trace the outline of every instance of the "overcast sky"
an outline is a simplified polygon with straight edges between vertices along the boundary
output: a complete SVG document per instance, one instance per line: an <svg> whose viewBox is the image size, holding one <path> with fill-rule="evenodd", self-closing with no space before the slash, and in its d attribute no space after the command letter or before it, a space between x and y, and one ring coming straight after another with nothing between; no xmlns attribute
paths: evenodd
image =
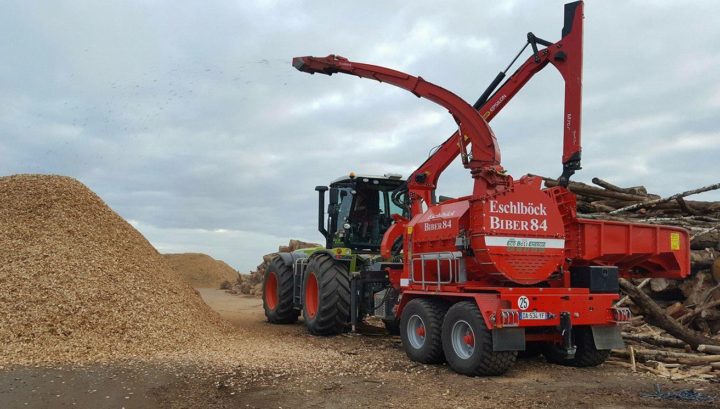
<svg viewBox="0 0 720 409"><path fill-rule="evenodd" d="M72 176L85 183L144 234L162 252L205 252L246 272L258 264L261 256L291 238L322 241L316 230L316 187L348 172L408 174L426 158L429 150L451 134L456 125L444 109L388 85L348 76L309 76L290 67L292 56L337 54L359 61L396 68L432 81L473 102L522 45L528 30L550 41L558 41L563 23L563 1L353 1L123 1L24 1L2 1L0 23L0 174L48 173ZM632 1L589 1L585 8L583 167L574 180L589 181L594 175L623 186L644 185L663 196L719 181L720 173L720 2ZM492 123L502 151L503 164L516 178L528 172L557 177L561 170L563 87L559 74L550 66L533 80ZM456 164L441 178L438 193L451 196L470 193L472 181L466 171ZM720 200L719 192L695 196L699 200Z"/></svg>

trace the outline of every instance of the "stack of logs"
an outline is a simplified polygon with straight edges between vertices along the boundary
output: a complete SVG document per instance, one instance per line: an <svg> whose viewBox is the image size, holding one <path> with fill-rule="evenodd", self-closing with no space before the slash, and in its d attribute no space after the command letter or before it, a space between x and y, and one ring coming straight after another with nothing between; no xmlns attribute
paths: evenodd
<svg viewBox="0 0 720 409"><path fill-rule="evenodd" d="M595 177L592 181L596 186L571 181L568 187L576 196L579 217L680 226L690 231L691 251L691 276L681 281L659 278L632 280L620 279L624 295L618 303L630 307L634 315L632 323L624 328L623 335L628 346L626 350L614 350L610 363L676 380L683 379L720 381L720 257L720 202L697 201L685 200L687 196L720 188L719 183L665 197L649 194L644 186L622 188ZM544 177L546 187L558 186L558 181Z"/></svg>
<svg viewBox="0 0 720 409"><path fill-rule="evenodd" d="M264 255L261 262L257 267L255 271L252 271L248 274L240 274L235 283L228 283L223 286L229 293L236 294L242 294L262 296L262 285L267 267L271 260L279 253L286 253L301 249L316 247L321 247L320 244L305 242L300 240L290 239L287 245L280 245L277 252Z"/></svg>
<svg viewBox="0 0 720 409"><path fill-rule="evenodd" d="M691 232L691 250L717 249L720 242L720 202L696 201L684 200L688 196L713 190L720 189L720 183L715 184L665 197L647 193L646 187L641 186L622 188L598 178L591 179L598 187L578 182L570 182L568 188L577 195L577 208L582 217L669 225L683 227ZM547 187L558 186L557 179L543 178Z"/></svg>

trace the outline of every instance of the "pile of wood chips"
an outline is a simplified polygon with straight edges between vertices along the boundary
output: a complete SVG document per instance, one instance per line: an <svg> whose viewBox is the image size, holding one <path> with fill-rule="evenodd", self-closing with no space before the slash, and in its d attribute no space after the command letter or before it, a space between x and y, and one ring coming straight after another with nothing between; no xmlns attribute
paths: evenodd
<svg viewBox="0 0 720 409"><path fill-rule="evenodd" d="M239 276L239 272L221 260L217 260L208 255L200 253L180 253L178 254L162 254L163 257L175 271L194 288L219 288L224 282L233 283L237 281Z"/></svg>
<svg viewBox="0 0 720 409"><path fill-rule="evenodd" d="M243 384L262 382L274 384L296 374L303 374L305 379L350 374L372 377L397 367L397 350L394 346L378 349L370 345L361 347L373 350L373 355L358 354L356 349L348 353L328 347L328 339L304 335L290 342L277 336L278 328L258 322L249 323L247 328L230 325L210 309L199 296L168 264L143 236L114 212L96 195L79 182L68 177L41 175L19 175L0 178L0 328L0 369L21 365L70 366L100 363L131 365L152 362L173 368L184 365L207 369L212 374L225 373L234 375Z"/></svg>
<svg viewBox="0 0 720 409"><path fill-rule="evenodd" d="M621 280L621 287L626 294L618 303L630 307L634 315L632 323L624 329L623 335L628 345L626 350L614 351L610 363L676 380L684 379L720 381L720 251L720 202L709 202L684 200L688 196L720 188L719 183L680 193L665 198L651 194L642 186L622 188L595 177L592 181L596 186L573 182L567 187L577 195L579 217L678 226L690 231L691 251L691 275L684 280L670 280L662 278L650 278L631 280ZM544 178L547 187L557 186L558 182L554 179Z"/></svg>
<svg viewBox="0 0 720 409"><path fill-rule="evenodd" d="M18 175L0 178L0 317L0 366L23 364L100 362L116 359L160 356L196 345L211 345L221 340L228 326L167 263L146 239L85 186L72 178L46 175Z"/></svg>

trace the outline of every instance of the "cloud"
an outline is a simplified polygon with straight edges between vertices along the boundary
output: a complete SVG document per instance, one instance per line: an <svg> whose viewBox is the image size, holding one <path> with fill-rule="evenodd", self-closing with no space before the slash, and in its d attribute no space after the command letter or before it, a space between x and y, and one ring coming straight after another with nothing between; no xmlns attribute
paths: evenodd
<svg viewBox="0 0 720 409"><path fill-rule="evenodd" d="M348 76L306 75L290 66L292 56L340 54L355 60L401 69L440 84L472 102L521 47L528 31L554 42L560 35L563 2L443 2L338 2L208 1L201 4L139 1L106 3L79 1L57 2L6 1L0 19L0 50L6 63L0 66L0 172L6 174L35 172L65 174L85 182L163 251L203 251L246 272L257 264L260 256L291 237L320 241L316 228L316 187L350 172L381 174L394 171L406 176L457 127L444 109L389 85ZM717 2L697 2L692 8L673 2L629 2L587 2L586 7L583 132L583 169L575 180L588 181L595 175L622 185L646 185L652 192L670 194L717 181L720 93L714 74L720 70L720 28L712 18L720 12ZM561 77L551 67L536 76L493 122L505 166L515 177L529 172L558 177L561 169L563 93ZM456 163L442 176L439 193L452 196L467 194L472 186L467 171ZM719 192L704 194L697 199L720 200Z"/></svg>

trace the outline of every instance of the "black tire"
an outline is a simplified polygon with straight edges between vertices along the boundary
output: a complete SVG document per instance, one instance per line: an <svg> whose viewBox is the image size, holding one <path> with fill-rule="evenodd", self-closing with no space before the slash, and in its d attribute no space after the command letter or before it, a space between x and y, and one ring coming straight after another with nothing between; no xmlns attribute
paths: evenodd
<svg viewBox="0 0 720 409"><path fill-rule="evenodd" d="M350 314L350 278L346 266L336 261L328 254L316 254L308 263L303 284L305 297L303 301L303 316L305 320L305 324L311 334L327 336L345 332L348 326ZM312 280L316 280L316 304L313 308L308 301L309 294L308 285Z"/></svg>
<svg viewBox="0 0 720 409"><path fill-rule="evenodd" d="M576 349L575 358L567 359L563 349L559 345L551 344L545 346L543 353L548 362L565 366L580 367L594 367L599 365L607 360L610 354L611 350L598 350L595 346L593 335L590 327L576 327L572 329Z"/></svg>
<svg viewBox="0 0 720 409"><path fill-rule="evenodd" d="M400 335L400 321L398 320L383 320L383 323L387 332L391 335Z"/></svg>
<svg viewBox="0 0 720 409"><path fill-rule="evenodd" d="M280 257L275 257L270 262L267 267L263 281L263 307L268 322L275 324L288 324L295 323L298 319L300 311L293 307L293 286L294 278L293 269L285 264ZM273 274L275 282L274 289L274 296L271 294L273 286L269 286L269 281L273 280Z"/></svg>
<svg viewBox="0 0 720 409"><path fill-rule="evenodd" d="M441 336L443 318L447 311L447 304L439 300L418 298L410 301L403 309L400 322L400 334L405 351L408 357L413 361L428 364L442 363L444 359ZM417 331L422 326L422 335Z"/></svg>
<svg viewBox="0 0 720 409"><path fill-rule="evenodd" d="M484 320L476 304L470 301L463 301L455 304L449 309L443 322L442 331L442 341L444 353L450 367L458 373L471 376L488 376L501 375L511 368L517 359L517 351L505 351L499 352L493 351L492 334L486 327Z"/></svg>

